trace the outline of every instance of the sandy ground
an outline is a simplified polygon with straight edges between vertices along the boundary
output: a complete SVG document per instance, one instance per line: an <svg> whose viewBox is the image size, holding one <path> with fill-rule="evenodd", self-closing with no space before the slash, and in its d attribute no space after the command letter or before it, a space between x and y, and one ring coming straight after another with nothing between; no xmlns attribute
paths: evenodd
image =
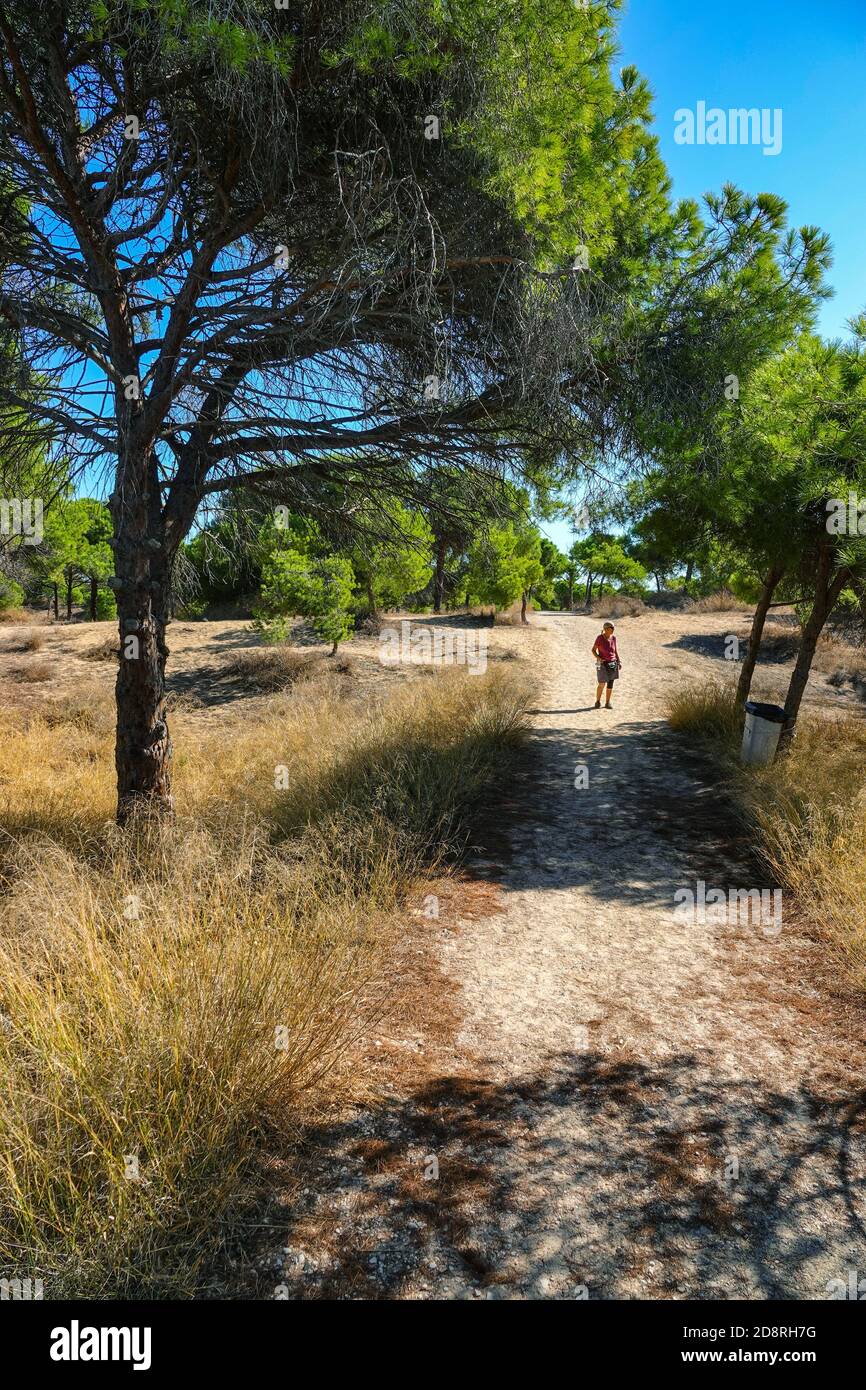
<svg viewBox="0 0 866 1390"><path fill-rule="evenodd" d="M40 612L27 622L0 622L0 705L33 707L86 690L111 692L117 667L109 652L117 646L116 622L50 622ZM175 621L168 628L168 687L189 713L200 707L211 718L237 711L237 702L258 699L255 688L227 674L227 666L238 654L261 646L248 620L234 619ZM683 614L649 612L638 618L617 619L617 631L627 634L633 630L657 650L657 663L663 672L711 670L730 677L732 664L724 659L726 635L748 635L748 613ZM383 664L380 660L381 639L358 633L340 649L354 666L354 682L374 697L385 693L394 682L428 676L422 667ZM535 614L529 630L502 625L483 628L491 659L513 656L527 657L543 675L545 660L532 644L543 635L548 618ZM839 665L860 664L852 649L819 652L808 696L829 708L864 710L849 684L835 689L826 678ZM774 658L756 673L755 692L766 698L778 698L784 691L791 662ZM325 656L328 649L297 624L296 645ZM791 617L783 613L770 620L767 632L778 640L790 632ZM396 629L410 615L389 615L384 621ZM444 622L462 629L468 620L460 615ZM412 617L414 625L434 625L437 619Z"/></svg>
<svg viewBox="0 0 866 1390"><path fill-rule="evenodd" d="M116 674L117 627L115 622L46 623L41 615L33 624L0 623L0 705L38 709L40 705L87 694L112 695ZM167 681L171 707L182 707L186 716L200 715L209 720L236 717L242 705L246 711L268 696L249 681L229 673L230 663L242 653L261 647L261 641L246 619L171 622L168 631L169 655ZM347 643L343 653L352 666L352 685L375 695L384 693L392 684L418 673L418 668L387 667L378 660L378 639L360 636ZM330 648L308 640L307 634L299 629L299 648L324 657Z"/></svg>
<svg viewBox="0 0 866 1390"><path fill-rule="evenodd" d="M783 898L781 933L744 920L719 927L674 921L674 893L703 879L710 888L774 887L756 863L710 770L688 752L664 721L664 695L677 681L723 673L724 635L741 627L740 615L659 615L616 622L624 668L612 712L594 710L594 669L588 654L598 620L547 613L516 640L542 681L528 756L490 807L468 884L423 928L435 1011L394 1020L373 1045L395 1059L377 1098L307 1135L312 1166L305 1188L287 1195L286 1244L263 1258L256 1287L259 1296L317 1296L423 1298L826 1298L851 1269L866 1271L863 1010L836 979L825 952ZM847 702L818 674L809 695L826 707ZM465 901L481 884L490 895L480 911L466 915ZM782 668L761 675L762 693L783 688ZM492 645L515 638L494 629Z"/></svg>
<svg viewBox="0 0 866 1390"><path fill-rule="evenodd" d="M863 1023L822 996L813 944L797 924L793 906L782 901L782 924L685 925L673 919L674 892L704 879L708 887L772 887L729 825L727 808L705 772L688 761L662 719L666 690L702 662L660 648L650 628L639 621L618 623L624 671L610 712L591 709L583 653L596 633L594 620L547 614L540 653L545 695L533 719L538 760L529 806L500 879L505 911L460 934L446 968L459 985L463 1025L459 1042L478 1056L491 1083L513 1097L514 1133L492 1163L492 1207L479 1235L501 1290L529 1296L652 1297L827 1297L827 1282L866 1265L866 1159L862 1111ZM589 787L574 787L577 765L587 768Z"/></svg>
<svg viewBox="0 0 866 1390"><path fill-rule="evenodd" d="M516 655L530 665L540 685L528 750L483 811L467 873L435 885L441 912L433 921L415 907L394 977L395 1012L359 1051L356 1066L367 1074L366 1099L320 1119L297 1137L307 1165L273 1163L273 1207L262 1215L263 1245L237 1262L241 1291L260 1297L523 1298L827 1298L832 1280L866 1275L863 1010L835 976L826 952L783 899L782 932L769 934L757 922L708 927L673 920L674 894L701 881L723 889L773 886L755 861L710 770L671 732L664 718L664 696L678 681L732 673L723 656L725 635L744 632L745 614L655 614L616 621L624 669L611 712L594 710L594 664L587 653L600 622L582 616L545 613L527 630L488 628L492 659ZM113 682L114 662L87 658L114 630L103 625L47 626L41 650L26 650L19 627L0 627L0 698L25 706ZM227 658L254 641L244 622L173 624L172 686L206 717L229 717L260 697L223 674ZM348 643L355 682L375 693L417 671L383 669L374 637ZM852 694L828 686L826 669L812 680L808 699L826 709L863 710ZM765 697L782 692L789 667L770 664L756 686Z"/></svg>

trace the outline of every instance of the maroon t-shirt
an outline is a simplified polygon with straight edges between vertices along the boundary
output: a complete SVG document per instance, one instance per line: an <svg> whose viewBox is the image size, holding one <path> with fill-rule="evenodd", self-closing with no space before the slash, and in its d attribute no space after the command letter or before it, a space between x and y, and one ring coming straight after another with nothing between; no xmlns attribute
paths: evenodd
<svg viewBox="0 0 866 1390"><path fill-rule="evenodd" d="M616 640L614 634L608 639L604 634L600 634L596 639L594 646L600 661L607 663L618 660Z"/></svg>

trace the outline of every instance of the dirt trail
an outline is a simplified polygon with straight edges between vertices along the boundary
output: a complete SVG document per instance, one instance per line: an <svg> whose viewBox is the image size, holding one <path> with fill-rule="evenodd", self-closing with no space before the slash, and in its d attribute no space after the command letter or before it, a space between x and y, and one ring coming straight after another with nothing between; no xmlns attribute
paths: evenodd
<svg viewBox="0 0 866 1390"><path fill-rule="evenodd" d="M485 1199L474 1202L462 1245L479 1253L490 1290L503 1297L628 1297L827 1298L829 1280L866 1276L866 1213L862 1019L826 988L824 958L783 901L782 933L770 936L759 925L687 926L673 920L674 893L697 883L728 889L773 886L732 832L723 795L662 718L665 687L693 663L672 660L639 622L618 624L624 669L611 712L593 710L593 673L587 654L599 622L571 615L545 614L536 641L545 691L533 716L536 765L510 829L511 855L499 874L504 912L468 924L451 945L445 968L457 985L464 1023L459 1046L477 1059L485 1080L473 1108L490 1121L472 1156L488 1168ZM577 764L588 769L588 789L574 786ZM451 1296L458 1291L446 1281L435 1292Z"/></svg>
<svg viewBox="0 0 866 1390"><path fill-rule="evenodd" d="M268 1240L250 1278L257 1296L380 1298L827 1298L837 1281L866 1280L866 1030L862 1005L846 988L828 953L783 898L781 933L763 932L760 924L686 925L673 919L674 894L704 881L708 889L772 888L710 767L671 730L664 716L665 695L674 682L730 675L723 639L742 619L730 614L648 614L616 622L624 669L611 712L594 709L594 665L588 653L600 620L564 614L536 614L528 629L488 628L492 659L521 655L542 681L528 748L476 827L481 848L465 875L443 880L440 919L411 914L393 980L394 1012L364 1044L353 1066L369 1081L367 1096L304 1129L305 1175L288 1179L266 1223L286 1232L279 1250ZM832 710L841 695L820 676L809 697ZM785 673L769 668L758 675L761 695L775 695Z"/></svg>

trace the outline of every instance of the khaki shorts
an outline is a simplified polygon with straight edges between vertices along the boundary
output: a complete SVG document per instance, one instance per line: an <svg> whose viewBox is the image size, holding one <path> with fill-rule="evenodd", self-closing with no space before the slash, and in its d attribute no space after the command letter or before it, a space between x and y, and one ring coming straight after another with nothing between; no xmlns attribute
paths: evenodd
<svg viewBox="0 0 866 1390"><path fill-rule="evenodd" d="M609 663L597 663L597 684L607 684L608 688L612 687L614 681L618 678L619 672L619 667L617 662Z"/></svg>

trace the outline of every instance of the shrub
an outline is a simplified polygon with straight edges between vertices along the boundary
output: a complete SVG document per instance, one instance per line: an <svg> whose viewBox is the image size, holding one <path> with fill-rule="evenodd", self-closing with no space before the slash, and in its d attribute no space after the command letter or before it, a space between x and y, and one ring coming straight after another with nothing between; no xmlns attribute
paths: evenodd
<svg viewBox="0 0 866 1390"><path fill-rule="evenodd" d="M750 611L750 604L737 597L727 589L723 589L704 596L691 599L686 606L686 611L697 613L732 612L741 612Z"/></svg>
<svg viewBox="0 0 866 1390"><path fill-rule="evenodd" d="M0 573L0 612L20 609L24 602L24 590L16 581Z"/></svg>
<svg viewBox="0 0 866 1390"><path fill-rule="evenodd" d="M272 692L286 689L301 681L309 680L323 669L323 659L319 653L307 654L280 647L266 650L252 650L239 653L235 659L225 666L224 673L227 678L237 680L256 690Z"/></svg>
<svg viewBox="0 0 866 1390"><path fill-rule="evenodd" d="M267 558L263 568L261 607L265 620L262 629L268 640L286 640L271 634L285 630L283 626L289 616L298 615L307 618L320 639L332 643L334 651L352 630L354 619L351 611L354 574L350 561L342 556L316 556L292 549L274 550Z"/></svg>
<svg viewBox="0 0 866 1390"><path fill-rule="evenodd" d="M647 605L640 597L623 594L616 594L610 597L594 600L591 607L592 615L598 615L604 619L624 617L639 616L647 612Z"/></svg>
<svg viewBox="0 0 866 1390"><path fill-rule="evenodd" d="M105 637L102 641L88 648L80 653L82 659L92 661L120 661L120 650L119 639L116 633Z"/></svg>
<svg viewBox="0 0 866 1390"><path fill-rule="evenodd" d="M828 683L835 688L842 688L846 685L850 685L860 700L866 701L866 667L855 665L835 669L828 677Z"/></svg>
<svg viewBox="0 0 866 1390"><path fill-rule="evenodd" d="M707 681L675 688L667 700L667 713L670 726L678 731L685 732L730 751L739 747L742 731L743 716L735 704L735 685L720 681Z"/></svg>
<svg viewBox="0 0 866 1390"><path fill-rule="evenodd" d="M251 626L265 644L269 646L275 646L290 642L292 638L292 620L284 616L267 616L260 614L254 618Z"/></svg>
<svg viewBox="0 0 866 1390"><path fill-rule="evenodd" d="M189 599L185 601L178 606L176 615L179 620L184 621L192 621L202 618L207 608L207 603L205 599L201 598Z"/></svg>
<svg viewBox="0 0 866 1390"><path fill-rule="evenodd" d="M55 673L55 665L51 660L45 659L40 661L30 662L18 668L14 674L17 680L26 683L39 683L51 680Z"/></svg>
<svg viewBox="0 0 866 1390"><path fill-rule="evenodd" d="M102 621L113 620L117 618L117 610L116 597L110 589L104 588L98 588L96 598L96 621ZM89 617L89 595L86 601L87 614Z"/></svg>

